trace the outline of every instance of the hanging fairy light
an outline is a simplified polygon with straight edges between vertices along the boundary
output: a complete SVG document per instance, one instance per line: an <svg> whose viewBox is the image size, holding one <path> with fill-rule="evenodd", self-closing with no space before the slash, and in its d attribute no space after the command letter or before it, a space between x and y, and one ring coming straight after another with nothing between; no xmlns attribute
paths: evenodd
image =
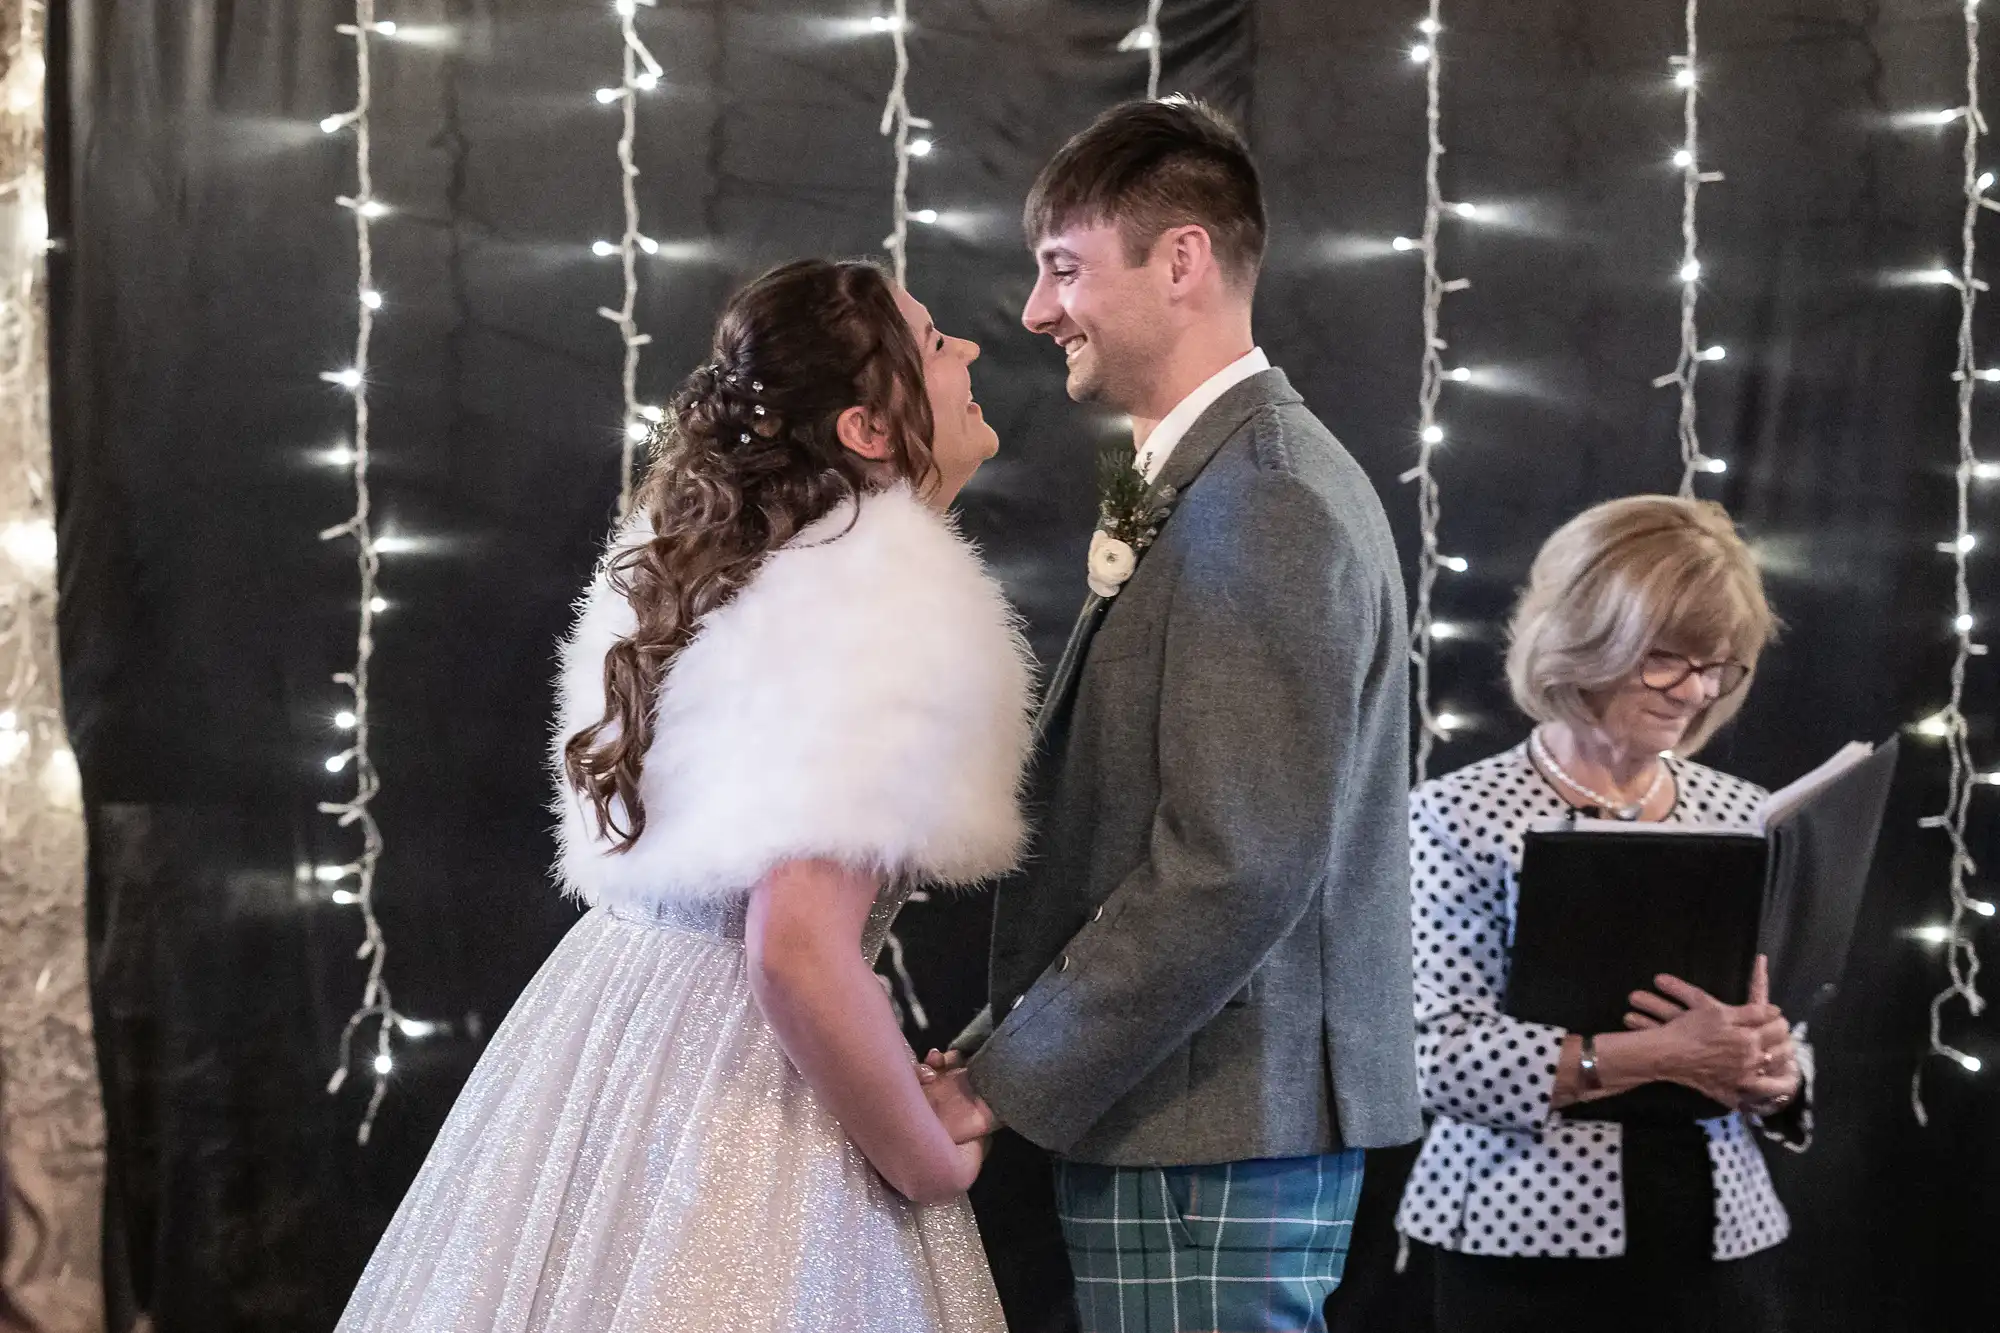
<svg viewBox="0 0 2000 1333"><path fill-rule="evenodd" d="M1142 50L1148 58L1148 76L1146 96L1149 100L1158 99L1162 67L1162 36L1158 22L1163 0L1148 0L1145 17L1141 23L1128 31L1118 43L1117 50L1123 54Z"/></svg>
<svg viewBox="0 0 2000 1333"><path fill-rule="evenodd" d="M617 243L602 239L593 243L592 252L599 257L620 257L624 292L618 308L600 307L597 313L617 326L623 347L621 378L624 408L621 435L619 516L629 513L633 497L638 449L650 439L654 425L664 418L662 411L639 402L638 379L642 349L653 340L637 324L639 255L658 253L658 242L643 232L636 183L640 173L636 164L637 108L639 94L657 89L665 72L639 35L636 18L640 7L655 7L658 0L615 0L621 40L621 81L617 86L598 89L594 97L600 104L621 106L621 128L616 150L623 208L623 230Z"/></svg>
<svg viewBox="0 0 2000 1333"><path fill-rule="evenodd" d="M906 94L909 68L907 0L894 0L893 13L871 19L871 30L891 36L894 54L894 72L879 124L879 134L892 138L895 174L892 197L892 229L883 243L891 258L895 281L906 286L908 229L911 221L928 225L937 223L939 216L934 209L909 210L909 176L912 157L928 156L934 143L928 137L916 140L927 145L921 154L913 152L911 130L932 130L932 122L912 114Z"/></svg>
<svg viewBox="0 0 2000 1333"><path fill-rule="evenodd" d="M1677 387L1679 392L1678 435L1683 471L1678 494L1691 498L1698 474L1720 474L1727 470L1726 460L1706 455L1700 444L1697 423L1697 377L1702 362L1724 360L1725 349L1720 346L1701 347L1697 311L1702 267L1698 252L1697 208L1700 186L1724 180L1723 172L1703 169L1700 163L1698 99L1700 94L1697 38L1699 0L1686 0L1684 12L1686 53L1672 58L1675 85L1683 91L1683 144L1671 157L1682 178L1681 234L1684 249L1677 275L1680 283L1680 350L1675 370L1653 380L1655 388Z"/></svg>
<svg viewBox="0 0 2000 1333"><path fill-rule="evenodd" d="M870 31L891 37L894 56L893 77L877 129L881 135L891 137L895 171L891 203L892 229L882 244L890 256L896 283L907 285L907 241L909 224L936 225L941 217L934 208L909 208L909 178L911 160L930 157L936 147L933 135L912 136L912 131L933 131L932 121L912 115L907 93L910 64L907 39L910 28L907 0L895 0L892 13L871 18ZM906 963L904 945L893 929L887 937L882 960L891 971L880 978L900 1021L906 1021L919 1031L928 1031L931 1024ZM909 906L928 901L928 896L920 892L909 897Z"/></svg>
<svg viewBox="0 0 2000 1333"><path fill-rule="evenodd" d="M368 964L361 1003L342 1028L337 1066L327 1086L330 1094L342 1089L353 1067L355 1043L369 1023L375 1024L374 1084L357 1131L358 1142L367 1144L393 1068L392 1034L400 1018L385 980L387 945L374 904L376 873L384 841L371 807L381 787L371 750L370 683L374 620L384 605L378 591L380 554L371 516L368 374L374 320L383 303L374 281L373 225L391 210L373 193L371 38L393 35L394 26L376 20L376 0L355 0L354 21L337 27L355 46L356 103L353 109L320 122L326 133L352 131L355 148L355 192L336 201L353 214L357 257L356 332L352 364L323 374L321 378L350 394L353 402L353 437L344 447L353 490L354 510L348 519L319 533L321 540L353 539L359 586L354 665L333 678L350 692L351 704L340 713L347 744L324 762L328 773L353 773L353 796L319 804L320 811L335 817L340 827L360 830L360 856L341 870L354 884L347 892L362 919L363 939L356 955Z"/></svg>
<svg viewBox="0 0 2000 1333"><path fill-rule="evenodd" d="M1469 287L1467 279L1443 279L1438 268L1440 226L1446 214L1470 218L1465 206L1448 204L1441 193L1440 164L1445 151L1441 131L1441 0L1430 0L1428 15L1417 25L1422 39L1410 48L1411 61L1425 65L1427 148L1424 173L1426 205L1421 239L1394 238L1393 249L1421 252L1424 263L1423 282L1422 349L1418 403L1418 462L1399 479L1417 485L1420 543L1411 632L1411 658L1418 727L1415 781L1424 782L1434 744L1466 726L1466 719L1455 713L1435 710L1431 694L1431 651L1440 636L1433 608L1434 587L1441 569L1464 570L1466 561L1439 554L1441 498L1432 458L1448 437L1436 414L1447 374L1441 356L1448 345L1439 332L1445 296Z"/></svg>
<svg viewBox="0 0 2000 1333"><path fill-rule="evenodd" d="M896 931L892 929L886 934L883 958L891 969L891 975L876 974L889 999L899 1025L906 1023L919 1031L929 1031L931 1026L928 1012L922 1002L908 968L904 944ZM927 896L913 896L908 902L929 901Z"/></svg>
<svg viewBox="0 0 2000 1333"><path fill-rule="evenodd" d="M1986 130L1979 97L1980 32L1976 0L1962 0L1966 55L1964 104L1943 124L1963 121L1960 263L1948 276L1959 295L1959 320L1954 378L1957 390L1956 532L1939 546L1951 555L1954 568L1954 615L1951 623L1956 640L1947 706L1917 726L1919 734L1931 734L1945 742L1949 768L1945 810L1921 820L1922 827L1944 831L1950 845L1948 884L1950 914L1935 940L1944 947L1947 982L1930 1003L1928 1050L1911 1076L1912 1109L1919 1124L1928 1124L1922 1084L1926 1065L1931 1057L1948 1058L1969 1072L1980 1072L1979 1058L1944 1041L1943 1009L1956 998L1976 1017L1986 1004L1977 987L1981 961L1968 927L1968 916L1990 916L1993 908L1967 893L1967 876L1977 870L1967 847L1966 828L1971 795L1982 780L1973 763L1963 702L1969 660L1986 654L1986 645L1973 641L1977 623L1971 608L1967 557L1977 543L1969 522L1970 487L1982 468L1972 444L1972 409L1976 378L1974 324L1976 299L1987 285L1977 277L1977 225L1981 210L1997 207L1985 194L1994 179L1978 169L1979 147Z"/></svg>

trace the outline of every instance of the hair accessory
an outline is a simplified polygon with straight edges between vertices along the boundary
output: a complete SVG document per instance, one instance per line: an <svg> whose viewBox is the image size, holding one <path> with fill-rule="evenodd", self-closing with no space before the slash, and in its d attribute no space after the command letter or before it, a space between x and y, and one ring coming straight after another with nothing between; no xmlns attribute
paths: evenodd
<svg viewBox="0 0 2000 1333"><path fill-rule="evenodd" d="M764 384L760 381L752 380L750 386L753 392L760 393L764 391Z"/></svg>
<svg viewBox="0 0 2000 1333"><path fill-rule="evenodd" d="M758 417L763 417L767 415L767 410L763 405L759 404L753 407L753 414Z"/></svg>
<svg viewBox="0 0 2000 1333"><path fill-rule="evenodd" d="M746 444L750 443L752 438L750 432L745 432L740 435L740 442Z"/></svg>

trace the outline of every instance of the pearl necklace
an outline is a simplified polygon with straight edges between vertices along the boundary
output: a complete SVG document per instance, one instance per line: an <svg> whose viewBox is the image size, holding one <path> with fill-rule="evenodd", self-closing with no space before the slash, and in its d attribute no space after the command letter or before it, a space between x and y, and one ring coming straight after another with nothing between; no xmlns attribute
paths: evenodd
<svg viewBox="0 0 2000 1333"><path fill-rule="evenodd" d="M1612 818L1635 823L1658 791L1667 771L1663 756L1655 771L1652 781L1636 803L1622 804L1579 782L1557 762L1541 738L1539 727L1530 733L1529 744L1534 759L1572 790L1586 797L1599 808L1610 813Z"/></svg>

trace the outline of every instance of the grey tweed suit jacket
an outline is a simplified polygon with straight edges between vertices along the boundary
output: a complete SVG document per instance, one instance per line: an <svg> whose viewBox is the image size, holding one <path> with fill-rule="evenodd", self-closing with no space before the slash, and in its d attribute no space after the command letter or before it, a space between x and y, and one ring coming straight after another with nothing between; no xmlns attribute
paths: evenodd
<svg viewBox="0 0 2000 1333"><path fill-rule="evenodd" d="M1400 569L1383 510L1366 476L1275 368L1234 385L1186 432L1158 480L1180 495L1171 516L1119 595L1087 602L1043 703L1034 791L1038 834L1026 868L999 886L992 943L989 1012L963 1039L972 1085L1009 1127L1072 1160L1118 1165L1190 1165L1400 1144L1418 1137L1407 832L1407 631Z"/></svg>

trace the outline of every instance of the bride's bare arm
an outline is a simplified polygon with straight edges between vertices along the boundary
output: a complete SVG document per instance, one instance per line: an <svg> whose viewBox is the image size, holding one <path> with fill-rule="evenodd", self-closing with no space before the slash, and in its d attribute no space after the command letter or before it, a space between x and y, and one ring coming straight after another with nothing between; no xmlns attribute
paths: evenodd
<svg viewBox="0 0 2000 1333"><path fill-rule="evenodd" d="M924 1097L911 1055L881 987L861 953L862 934L880 881L830 861L781 863L751 893L745 944L750 986L786 1054L867 1158L895 1190L919 1204L941 1202L965 1192L978 1172L980 1145L955 1145Z"/></svg>

